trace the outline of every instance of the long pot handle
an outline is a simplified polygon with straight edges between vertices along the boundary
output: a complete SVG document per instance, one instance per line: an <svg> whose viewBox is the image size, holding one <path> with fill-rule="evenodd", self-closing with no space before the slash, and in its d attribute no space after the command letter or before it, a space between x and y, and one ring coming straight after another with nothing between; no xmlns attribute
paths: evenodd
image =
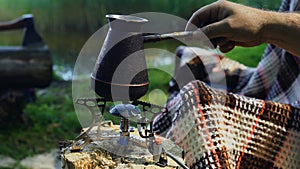
<svg viewBox="0 0 300 169"><path fill-rule="evenodd" d="M183 32L176 32L164 34L146 34L143 36L144 40L145 43L152 42L156 42L164 40L172 39L177 38L183 38L192 37L194 32L192 31L187 31Z"/></svg>

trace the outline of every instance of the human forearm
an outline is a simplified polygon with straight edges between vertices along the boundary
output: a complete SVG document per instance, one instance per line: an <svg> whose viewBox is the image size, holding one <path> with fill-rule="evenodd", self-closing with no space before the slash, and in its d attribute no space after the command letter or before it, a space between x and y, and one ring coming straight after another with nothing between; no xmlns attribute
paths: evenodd
<svg viewBox="0 0 300 169"><path fill-rule="evenodd" d="M275 45L286 50L291 53L296 54L294 55L300 56L300 14L296 13L286 13L272 12L266 11L265 13L265 17L269 18L262 28L262 40L268 43L274 44Z"/></svg>
<svg viewBox="0 0 300 169"><path fill-rule="evenodd" d="M219 0L219 1L204 7L195 12L188 22L186 29L189 30L193 30L196 28L201 28L201 30L212 42L215 46L219 46L222 52L228 52L235 46L251 47L259 45L263 43L270 43L282 48L300 57L300 14L294 13L283 13L261 10L238 4L225 0Z"/></svg>

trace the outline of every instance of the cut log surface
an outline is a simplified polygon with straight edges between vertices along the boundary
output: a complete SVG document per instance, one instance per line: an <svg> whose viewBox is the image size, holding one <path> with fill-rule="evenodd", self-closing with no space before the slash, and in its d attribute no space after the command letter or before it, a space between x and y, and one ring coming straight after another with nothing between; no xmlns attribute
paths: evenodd
<svg viewBox="0 0 300 169"><path fill-rule="evenodd" d="M49 85L52 79L52 61L50 52L47 46L32 47L14 46L9 46L5 47L0 47L0 88L15 88L38 87L45 87Z"/></svg>
<svg viewBox="0 0 300 169"><path fill-rule="evenodd" d="M124 149L119 143L119 138L101 139L92 139L93 135L91 138L93 141L89 142L83 147L79 151L73 152L71 150L72 148L77 142L63 148L62 148L61 152L62 168L65 169L111 169L115 168L120 169L126 168L135 169L154 169L165 168L163 169L179 168L179 165L172 160L173 159L168 158L168 165L165 167L160 167L153 161L153 157L149 151L145 148L136 145L136 143L131 142ZM109 133L112 135L118 134L119 127L120 126L116 125L111 126L101 127L101 133L105 135ZM134 132L133 135L137 135L137 132Z"/></svg>

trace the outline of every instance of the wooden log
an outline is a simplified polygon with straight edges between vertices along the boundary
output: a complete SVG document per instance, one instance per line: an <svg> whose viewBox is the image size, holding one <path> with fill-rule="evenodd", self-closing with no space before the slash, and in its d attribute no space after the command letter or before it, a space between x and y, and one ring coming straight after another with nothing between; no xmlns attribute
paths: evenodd
<svg viewBox="0 0 300 169"><path fill-rule="evenodd" d="M18 88L39 87L45 87L49 85L52 79L52 61L50 52L47 46L43 45L44 46L34 47L14 46L0 47L0 88L13 88L20 89Z"/></svg>

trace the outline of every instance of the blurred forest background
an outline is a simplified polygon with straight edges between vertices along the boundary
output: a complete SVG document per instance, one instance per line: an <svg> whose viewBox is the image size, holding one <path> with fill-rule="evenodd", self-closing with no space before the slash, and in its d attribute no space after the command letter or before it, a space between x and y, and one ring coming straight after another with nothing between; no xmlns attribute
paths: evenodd
<svg viewBox="0 0 300 169"><path fill-rule="evenodd" d="M62 81L71 80L72 70L77 57L83 45L93 33L107 23L105 15L110 13L119 14L129 14L143 12L161 12L175 15L187 19L199 8L216 0L108 0L0 0L0 21L8 21L19 17L27 13L32 13L35 18L35 25L37 30L50 49L54 60L55 81ZM4 129L0 129L0 154L7 155L19 160L25 157L50 150L56 148L59 140L72 139L80 132L80 127L73 106L70 83L64 83L63 86L55 83L48 88L37 90L37 95L38 99L33 103L28 104L24 111L24 116L26 124L22 122ZM265 45L260 46L252 49L236 48L226 56L236 59L250 66L255 66L260 58L264 49ZM276 10L280 7L281 0L232 0L232 1L263 9ZM20 45L22 40L22 31L11 31L7 32L0 32L0 45ZM163 77L157 76L157 79L153 79L154 84L162 84L166 87L168 80Z"/></svg>

